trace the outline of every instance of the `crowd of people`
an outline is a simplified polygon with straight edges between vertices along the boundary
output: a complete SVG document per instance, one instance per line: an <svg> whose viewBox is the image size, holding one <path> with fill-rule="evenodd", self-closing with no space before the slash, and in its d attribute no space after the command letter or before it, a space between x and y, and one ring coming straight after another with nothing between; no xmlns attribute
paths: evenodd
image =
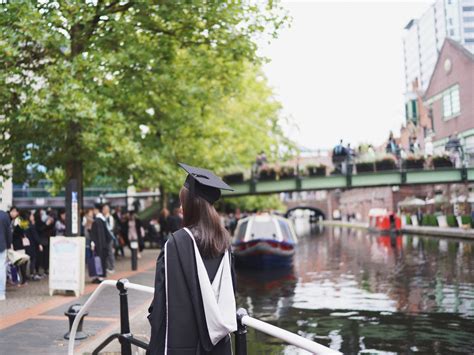
<svg viewBox="0 0 474 355"><path fill-rule="evenodd" d="M107 275L115 272L115 259L125 257L127 249L132 250L132 242L137 242L137 255L139 259L147 241L151 247L162 248L170 235L183 227L183 218L181 208L175 208L171 211L164 207L157 216L153 217L145 223L138 218L135 211L127 211L118 206L112 209L108 204L96 204L93 208L87 209L82 213L81 234L86 237L86 260L99 256L101 264L101 273L90 275L93 283L100 283ZM5 285L7 281L17 287L25 287L29 281L37 281L46 277L49 273L49 254L50 238L56 236L66 236L66 212L63 208L59 210L39 208L35 210L21 210L14 206L7 212L0 210L0 300L5 298ZM236 227L238 220L243 217L238 209L235 213L227 214L221 214L221 223L232 234ZM7 250L13 251L17 255L26 255L26 261L16 263L8 262Z"/></svg>
<svg viewBox="0 0 474 355"><path fill-rule="evenodd" d="M5 299L5 289L7 281L15 287L25 287L29 281L37 281L46 277L49 273L49 249L51 236L66 236L66 213L64 209L57 210L40 208L33 210L21 210L14 206L8 211L0 211L0 300ZM99 274L90 275L95 283L101 282L107 275L115 273L115 259L125 257L127 247L131 249L132 242L136 242L138 259L145 246L145 241L149 241L151 245L162 247L168 235L182 227L182 216L179 208L174 209L172 214L165 207L161 212L158 218L153 218L150 222L145 224L139 219L134 211L127 211L117 206L112 210L108 204L96 204L93 208L87 209L82 213L81 234L86 237L86 260L94 256L99 256L101 263L101 270ZM16 260L10 260L14 254Z"/></svg>
<svg viewBox="0 0 474 355"><path fill-rule="evenodd" d="M427 137L424 142L424 149L422 149L416 136L409 137L408 148L404 148L401 143L398 143L391 131L385 146L384 153L393 157L394 161L401 167L404 162L411 156L416 157L424 157L426 168L432 168L432 160L435 155L433 143L431 137ZM332 161L335 168L335 172L345 174L354 170L355 160L371 161L375 161L377 155L376 151L372 145L360 145L357 149L353 149L350 144L344 145L343 140L342 140L332 149ZM449 136L443 151L438 153L449 158L453 167L459 168L463 166L465 158L465 154L460 140L456 133Z"/></svg>

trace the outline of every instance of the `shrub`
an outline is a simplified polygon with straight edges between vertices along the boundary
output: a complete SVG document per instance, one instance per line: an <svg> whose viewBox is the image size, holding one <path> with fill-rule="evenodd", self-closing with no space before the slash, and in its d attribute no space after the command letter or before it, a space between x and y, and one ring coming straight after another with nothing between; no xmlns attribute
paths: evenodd
<svg viewBox="0 0 474 355"><path fill-rule="evenodd" d="M442 156L437 156L433 157L433 164L434 168L444 168L453 167L453 165L449 157L444 155Z"/></svg>
<svg viewBox="0 0 474 355"><path fill-rule="evenodd" d="M422 157L410 156L412 157L408 157L405 161L405 168L408 169L423 169L425 161L426 160Z"/></svg>
<svg viewBox="0 0 474 355"><path fill-rule="evenodd" d="M473 226L473 221L471 216L467 215L463 215L462 217L461 215L461 220L463 225L468 225Z"/></svg>
<svg viewBox="0 0 474 355"><path fill-rule="evenodd" d="M428 214L430 215L424 215L422 219L421 225L424 226L438 226L438 224L436 216L432 215Z"/></svg>
<svg viewBox="0 0 474 355"><path fill-rule="evenodd" d="M376 171L394 170L398 168L397 167L395 159L391 157L386 157L382 159L375 162Z"/></svg>
<svg viewBox="0 0 474 355"><path fill-rule="evenodd" d="M447 215L447 223L449 227L458 227L458 222L457 224L456 216L452 215Z"/></svg>
<svg viewBox="0 0 474 355"><path fill-rule="evenodd" d="M295 169L292 167L285 166L281 168L279 173L279 177L283 179L286 178L290 178L295 177Z"/></svg>
<svg viewBox="0 0 474 355"><path fill-rule="evenodd" d="M259 179L263 181L268 180L275 180L277 175L275 169L273 168L262 168L259 173Z"/></svg>
<svg viewBox="0 0 474 355"><path fill-rule="evenodd" d="M223 181L224 181L229 184L235 183L239 183L243 182L244 178L244 177L243 173L239 173L241 172L237 173L230 174L223 176Z"/></svg>
<svg viewBox="0 0 474 355"><path fill-rule="evenodd" d="M374 163L372 162L358 162L360 163L356 163L356 169L357 173L369 172L373 172L374 170Z"/></svg>
<svg viewBox="0 0 474 355"><path fill-rule="evenodd" d="M412 225L412 223L411 216L409 215L405 215L406 223L408 225Z"/></svg>
<svg viewBox="0 0 474 355"><path fill-rule="evenodd" d="M307 165L306 168L307 174L310 176L325 176L327 167L324 165Z"/></svg>

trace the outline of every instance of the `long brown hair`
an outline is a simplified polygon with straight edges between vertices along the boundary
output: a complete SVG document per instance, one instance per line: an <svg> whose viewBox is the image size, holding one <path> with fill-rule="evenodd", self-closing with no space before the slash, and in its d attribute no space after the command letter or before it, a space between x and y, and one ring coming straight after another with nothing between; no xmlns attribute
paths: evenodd
<svg viewBox="0 0 474 355"><path fill-rule="evenodd" d="M183 211L183 225L192 229L194 235L200 251L204 257L216 257L225 252L230 245L230 236L226 229L222 226L219 215L213 206L201 197L191 194L187 188L183 187L180 192L179 196Z"/></svg>

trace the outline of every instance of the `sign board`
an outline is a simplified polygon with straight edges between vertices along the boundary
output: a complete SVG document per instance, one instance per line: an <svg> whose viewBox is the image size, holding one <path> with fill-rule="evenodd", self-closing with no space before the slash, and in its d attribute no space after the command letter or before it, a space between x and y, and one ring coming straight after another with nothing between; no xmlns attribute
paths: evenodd
<svg viewBox="0 0 474 355"><path fill-rule="evenodd" d="M67 290L74 291L75 295L79 296L84 292L85 280L85 237L51 237L50 242L49 294L52 296L55 290Z"/></svg>
<svg viewBox="0 0 474 355"><path fill-rule="evenodd" d="M78 193L76 192L72 192L71 213L71 232L74 236L79 234L78 225L79 227L79 214L78 197Z"/></svg>

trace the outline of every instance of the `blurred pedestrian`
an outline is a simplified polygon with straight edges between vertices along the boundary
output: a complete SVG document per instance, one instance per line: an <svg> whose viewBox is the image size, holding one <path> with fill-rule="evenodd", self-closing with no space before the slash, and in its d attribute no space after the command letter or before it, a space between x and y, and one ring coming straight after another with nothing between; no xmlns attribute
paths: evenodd
<svg viewBox="0 0 474 355"><path fill-rule="evenodd" d="M12 238L12 232L9 215L4 211L0 209L0 301L5 300L6 298L6 276L7 254L7 250L11 248Z"/></svg>
<svg viewBox="0 0 474 355"><path fill-rule="evenodd" d="M31 213L27 213L28 221L28 227L25 232L25 234L29 241L29 246L25 247L26 254L30 256L29 268L30 280L37 281L41 279L41 277L39 274L39 266L37 260L40 254L43 250L38 233L35 226L35 221L34 214L30 212Z"/></svg>
<svg viewBox="0 0 474 355"><path fill-rule="evenodd" d="M168 238L168 235L170 232L168 224L168 218L170 214L168 209L167 208L163 208L160 213L159 217L160 231L160 238L159 240L160 246L162 249L165 243Z"/></svg>
<svg viewBox="0 0 474 355"><path fill-rule="evenodd" d="M111 239L109 243L109 249L107 261L107 271L112 275L115 271L115 252L114 250L118 242L114 233L115 223L114 217L111 215L110 208L109 204L104 204L102 209L102 213L105 219L107 229L110 234Z"/></svg>
<svg viewBox="0 0 474 355"><path fill-rule="evenodd" d="M66 232L66 213L64 209L60 209L58 214L58 218L55 223L55 236L65 236Z"/></svg>
<svg viewBox="0 0 474 355"><path fill-rule="evenodd" d="M182 218L180 215L180 208L174 208L173 210L173 214L168 216L167 221L168 226L170 234L171 233L173 233L181 228L182 228Z"/></svg>
<svg viewBox="0 0 474 355"><path fill-rule="evenodd" d="M142 257L140 253L144 248L143 233L143 229L140 220L136 216L134 211L129 211L127 224L125 226L125 233L127 234L127 238L129 243L129 246L132 250L132 242L137 242L139 247L138 258Z"/></svg>
<svg viewBox="0 0 474 355"><path fill-rule="evenodd" d="M106 276L107 262L109 250L109 245L111 238L110 234L107 228L105 218L101 212L102 208L102 204L96 204L93 211L95 219L92 224L90 236L91 238L91 248L94 255L99 256L101 262L102 272L95 276L93 283L100 283Z"/></svg>
<svg viewBox="0 0 474 355"><path fill-rule="evenodd" d="M452 163L454 167L459 168L462 166L462 163L464 156L463 148L459 138L457 137L457 133L454 134L449 136L448 142L446 143L445 148L449 155Z"/></svg>
<svg viewBox="0 0 474 355"><path fill-rule="evenodd" d="M29 225L28 217L25 218L25 213L23 210L21 213L15 208L10 210L10 214L12 218L13 233L12 244L14 250L26 254L26 248L30 246L30 242L25 233ZM18 265L19 272L20 270L21 281L18 286L22 286L27 285L28 276L27 275L27 262L23 262Z"/></svg>
<svg viewBox="0 0 474 355"><path fill-rule="evenodd" d="M42 209L40 209L35 212L35 227L39 236L42 247L42 251L40 252L36 262L37 265L36 268L42 267L44 274L49 274L49 242L54 233L54 220L52 216L48 215L46 211Z"/></svg>

